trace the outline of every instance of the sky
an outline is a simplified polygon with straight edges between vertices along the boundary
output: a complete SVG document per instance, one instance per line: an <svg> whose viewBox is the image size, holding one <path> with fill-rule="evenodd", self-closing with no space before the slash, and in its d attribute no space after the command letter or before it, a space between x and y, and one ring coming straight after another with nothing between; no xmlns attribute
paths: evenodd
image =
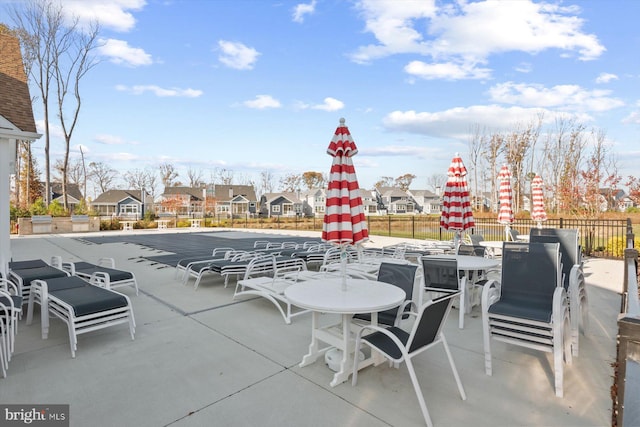
<svg viewBox="0 0 640 427"><path fill-rule="evenodd" d="M615 155L620 174L639 176L640 147L640 26L640 0L533 1L529 0L476 1L390 0L112 0L62 0L63 9L84 23L97 18L101 26L99 45L95 52L100 63L81 80L82 106L78 124L73 136L71 157L78 158L81 146L87 162L103 162L121 172L158 167L162 162L174 165L182 182L188 183L187 170L199 171L206 182L222 170L232 174L236 183L259 182L261 173L267 171L276 179L309 171L328 173L332 161L326 151L340 119L344 117L359 151L353 160L361 188L371 188L380 178L414 174L413 189L428 189L429 176L444 174L456 151L467 161L472 130L479 127L495 133L512 130L541 116L549 129L558 117L574 118L590 129L598 129L606 134L606 144ZM52 128L51 159L62 158L64 145L59 128ZM16 1L0 0L0 21L12 25L3 7ZM38 128L42 132L42 109L36 101L34 112ZM33 144L35 154L43 156L43 138Z"/></svg>

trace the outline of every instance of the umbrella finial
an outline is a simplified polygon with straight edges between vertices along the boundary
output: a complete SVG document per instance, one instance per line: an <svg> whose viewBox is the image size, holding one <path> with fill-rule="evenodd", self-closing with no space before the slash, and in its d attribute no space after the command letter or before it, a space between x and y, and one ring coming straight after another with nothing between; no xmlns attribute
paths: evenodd
<svg viewBox="0 0 640 427"><path fill-rule="evenodd" d="M339 120L341 128L343 126L345 126L345 118L340 118Z"/></svg>

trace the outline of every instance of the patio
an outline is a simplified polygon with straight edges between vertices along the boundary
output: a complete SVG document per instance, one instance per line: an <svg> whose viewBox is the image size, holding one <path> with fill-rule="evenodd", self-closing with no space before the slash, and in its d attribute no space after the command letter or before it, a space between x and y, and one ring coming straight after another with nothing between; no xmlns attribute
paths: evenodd
<svg viewBox="0 0 640 427"><path fill-rule="evenodd" d="M131 340L126 327L115 327L80 336L75 360L70 355L66 324L52 319L48 341L40 338L39 316L30 327L21 320L15 350L6 379L0 378L0 403L70 404L71 426L176 426L245 425L278 426L288 425L423 426L423 419L404 364L398 370L385 364L360 371L356 388L349 381L332 388L328 385L333 373L322 360L301 369L298 365L309 344L311 315L299 316L288 326L269 302L261 298L233 301L233 286L224 289L222 277L210 275L204 278L197 291L174 278L174 269L149 258L172 254L164 249L193 246L194 239L216 246L225 241L227 246L270 237L284 240L320 238L317 232L291 232L285 236L272 230L244 231L218 229L211 231L136 230L111 238L99 233L12 238L11 245L14 260L62 256L64 261L84 260L93 261L105 256L115 257L117 268L133 271L139 280L140 296L131 288L121 288L132 300L137 324L135 341ZM611 388L623 270L623 262L590 258L584 263L590 302L590 329L587 336L580 336L580 356L565 368L565 398L554 397L551 355L493 342L493 377L485 376L480 311L476 306L466 320L464 329L457 329L457 310L451 311L445 333L468 398L461 401L441 349L435 349L415 359L416 369L435 426L570 426L602 426L611 424ZM382 247L400 240L372 235L370 246ZM152 238L160 243L154 248L130 242Z"/></svg>

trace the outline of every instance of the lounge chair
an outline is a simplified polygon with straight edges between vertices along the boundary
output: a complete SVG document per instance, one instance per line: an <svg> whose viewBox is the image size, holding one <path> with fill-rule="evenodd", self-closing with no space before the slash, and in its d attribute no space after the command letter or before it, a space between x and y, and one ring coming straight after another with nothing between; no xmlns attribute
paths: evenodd
<svg viewBox="0 0 640 427"><path fill-rule="evenodd" d="M16 284L18 287L19 294L22 295L25 300L29 297L31 282L35 279L45 279L69 276L67 272L48 264L43 259L33 259L35 260L15 261L9 262L9 280Z"/></svg>
<svg viewBox="0 0 640 427"><path fill-rule="evenodd" d="M253 258L266 255L255 251L248 252L246 251L237 251L239 252L228 253L225 258L202 263L192 264L185 274L185 285L191 277L195 277L194 289L198 289L199 283L206 274L217 274L223 277L225 287L228 286L229 277L234 275L239 276L244 275L249 264Z"/></svg>
<svg viewBox="0 0 640 427"><path fill-rule="evenodd" d="M23 305L24 299L20 293L16 284L6 279L3 279L0 274L0 304L2 304L9 315L8 320L4 322L4 326L8 328L9 335L8 333L10 347L8 355L8 360L10 360L11 355L15 348L15 337L18 331L18 320L22 317Z"/></svg>
<svg viewBox="0 0 640 427"><path fill-rule="evenodd" d="M358 358L361 344L365 343L374 350L379 352L392 362L397 363L405 362L425 421L429 427L433 426L413 364L412 359L428 349L440 343L444 346L447 358L455 379L461 399L466 401L466 395L446 340L443 331L443 327L449 314L453 299L460 292L450 292L439 298L426 302L415 315L416 319L410 332L395 326L383 327L370 325L366 325L356 334L352 382L353 387L357 384L358 372Z"/></svg>
<svg viewBox="0 0 640 427"><path fill-rule="evenodd" d="M281 314L286 324L290 324L293 317L309 312L309 310L295 310L289 301L284 295L284 291L291 285L296 283L298 274L307 269L306 264L303 259L289 259L291 260L280 259L280 265L275 255L253 258L248 266L244 275L243 279L237 281L233 299L244 296L253 295L264 297L273 303L277 308Z"/></svg>
<svg viewBox="0 0 640 427"><path fill-rule="evenodd" d="M91 284L76 276L65 277L42 280L37 279L33 281L28 306L27 325L32 324L34 303L39 303L41 307L41 327L43 340L48 337L50 314L59 318L67 324L69 336L71 353L74 359L77 348L77 335L121 324L128 323L132 340L134 339L135 329L135 322L131 302L127 296L115 291Z"/></svg>
<svg viewBox="0 0 640 427"><path fill-rule="evenodd" d="M583 334L586 334L588 327L588 298L583 268L582 255L581 248L579 242L579 234L577 229L544 229L532 228L530 232L530 242L538 242L559 243L562 256L563 285L568 294L571 323L572 347L573 356L579 356L579 342L580 326L582 325Z"/></svg>
<svg viewBox="0 0 640 427"><path fill-rule="evenodd" d="M60 256L52 257L52 265L62 269L72 275L77 276L88 281L95 277L95 283L109 289L125 286L132 286L135 290L137 296L139 293L138 286L136 278L133 272L121 270L115 268L115 260L112 258L100 258L97 264L82 261L76 262L62 262Z"/></svg>
<svg viewBox="0 0 640 427"><path fill-rule="evenodd" d="M553 366L555 381L555 394L559 397L563 397L563 362L571 363L571 347L569 303L566 291L562 286L559 243L529 243L505 242L503 247L501 284L494 280L488 282L483 288L482 301L482 317L486 375L492 375L491 339L553 354Z"/></svg>
<svg viewBox="0 0 640 427"><path fill-rule="evenodd" d="M239 252L232 248L222 247L220 248L214 248L211 255L193 257L189 257L178 260L175 270L175 277L177 278L180 276L185 285L189 277L189 270L198 266L203 265L214 260L227 258L230 253Z"/></svg>

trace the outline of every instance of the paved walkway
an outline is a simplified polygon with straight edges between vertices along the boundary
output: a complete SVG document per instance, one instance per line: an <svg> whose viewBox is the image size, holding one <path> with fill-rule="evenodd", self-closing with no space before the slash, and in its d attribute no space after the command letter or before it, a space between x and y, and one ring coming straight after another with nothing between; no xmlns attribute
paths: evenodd
<svg viewBox="0 0 640 427"><path fill-rule="evenodd" d="M11 238L14 260L62 256L63 260L95 260L106 255L115 258L117 267L135 272L142 292L136 297L133 289L123 288L133 301L137 324L136 339L131 342L126 325L79 336L76 359L71 358L65 324L53 319L48 340L40 339L39 317L30 327L20 322L15 353L6 379L0 378L0 403L71 404L71 426L311 426L423 426L423 419L404 364L398 369L384 365L361 371L356 388L347 383L330 388L331 373L322 360L301 369L298 365L310 341L310 316L298 317L288 326L274 307L264 299L234 301L232 287L225 288L220 277L208 276L196 291L190 286L184 287L174 277L174 270L145 260L147 256L163 252L127 242L95 244L71 235ZM431 350L416 359L416 369L435 426L607 426L611 419L611 390L623 262L589 258L585 264L590 301L590 332L580 340L580 357L565 369L565 398L554 397L552 359L550 355L494 342L493 377L485 376L480 313L476 306L461 330L457 328L457 312L451 312L445 331L468 398L461 402L441 348ZM228 238L284 233L279 230L254 230L248 231L208 229L203 232L227 233ZM398 239L372 235L371 247L396 243ZM286 232L290 235L318 237L318 233ZM181 233L166 229L170 239L181 239ZM141 233L164 233L146 230Z"/></svg>

